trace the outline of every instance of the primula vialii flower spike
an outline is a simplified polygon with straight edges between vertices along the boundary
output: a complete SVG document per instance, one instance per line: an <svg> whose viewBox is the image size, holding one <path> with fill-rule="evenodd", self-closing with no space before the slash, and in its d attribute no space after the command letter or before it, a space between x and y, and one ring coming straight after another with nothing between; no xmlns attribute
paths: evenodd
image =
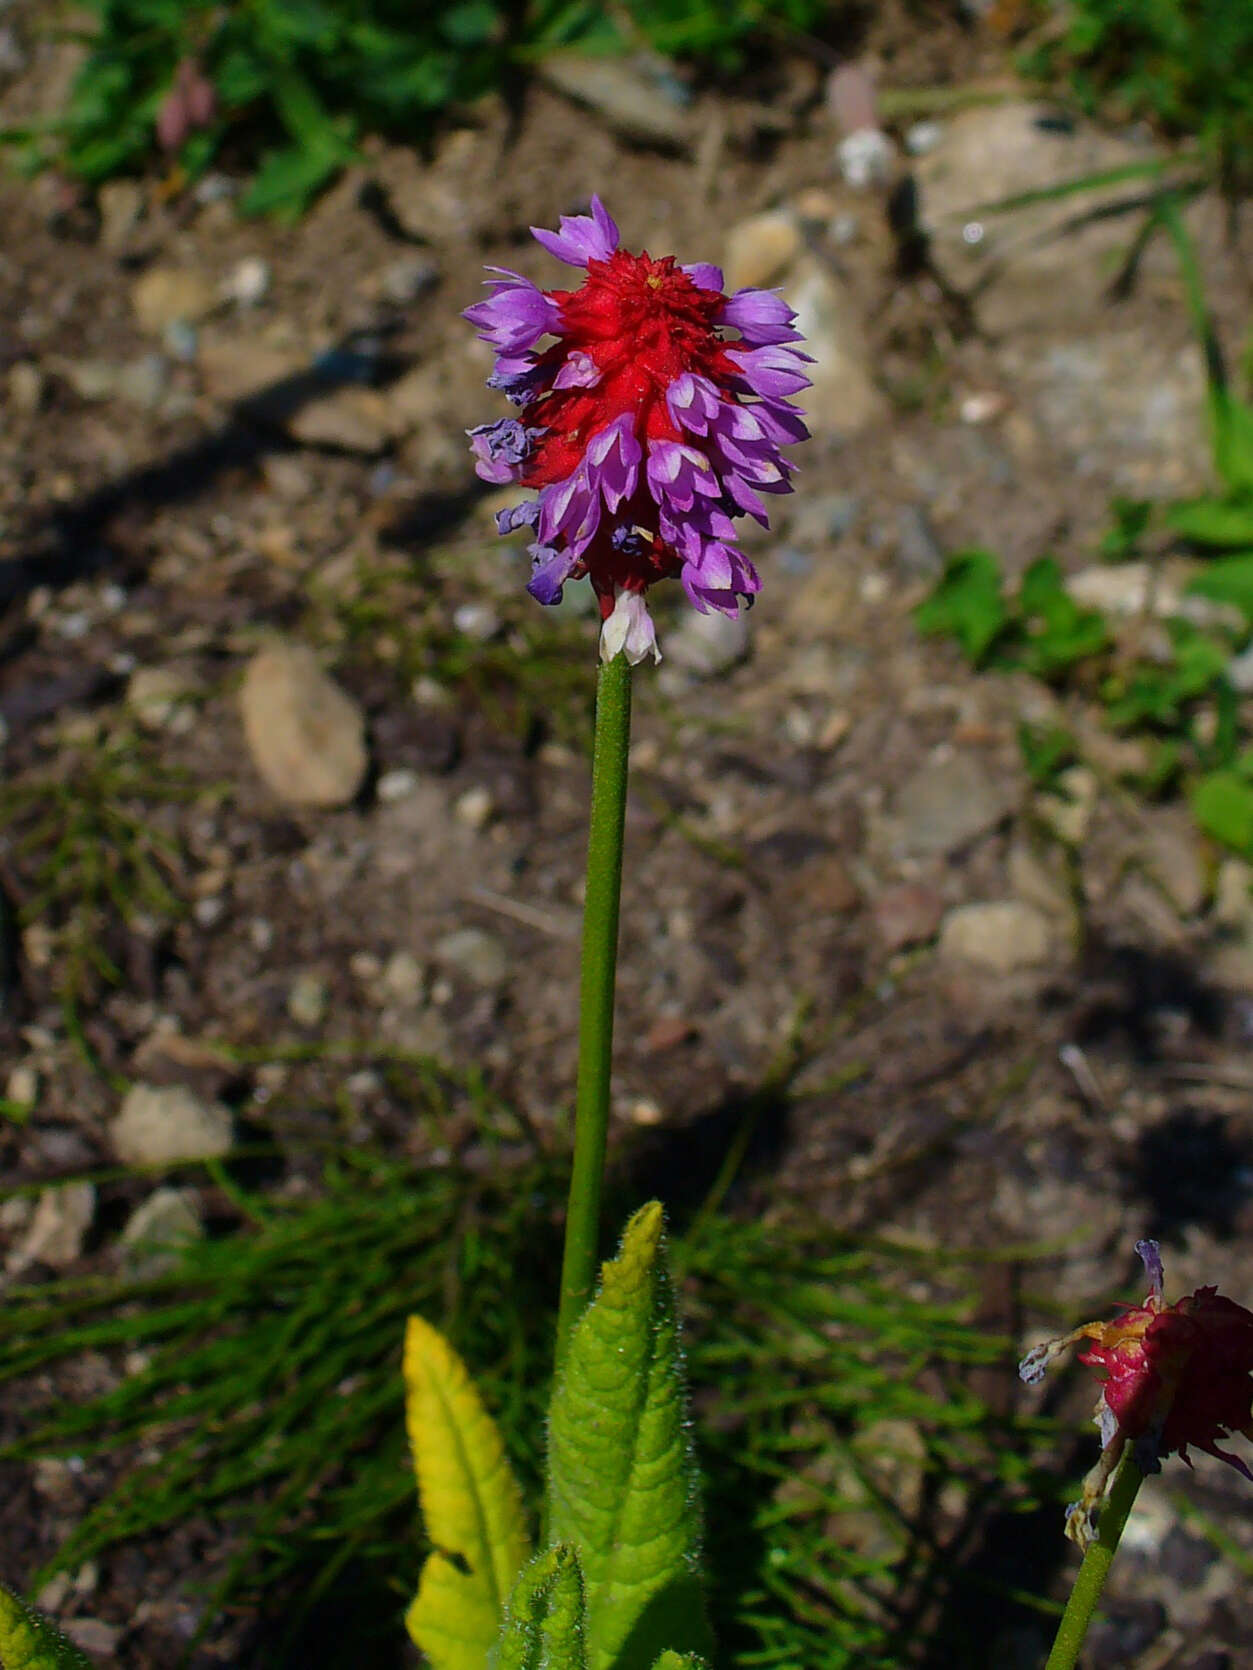
<svg viewBox="0 0 1253 1670"><path fill-rule="evenodd" d="M1037 1346L1021 1361L1019 1375L1028 1383L1038 1382L1053 1359L1070 1346L1086 1340L1078 1361L1095 1368L1103 1383L1095 1414L1102 1441L1102 1456L1085 1481L1081 1499L1068 1509L1066 1534L1084 1547L1094 1538L1096 1518L1108 1483L1129 1441L1141 1472L1157 1472L1165 1456L1176 1453L1190 1466L1189 1445L1213 1455L1253 1480L1253 1474L1241 1459L1219 1448L1217 1441L1237 1432L1253 1440L1253 1313L1206 1286L1170 1305L1164 1303L1162 1262L1157 1242L1140 1240L1135 1247L1145 1265L1151 1288L1142 1306L1125 1306L1114 1321L1088 1323L1069 1335Z"/></svg>
<svg viewBox="0 0 1253 1670"><path fill-rule="evenodd" d="M781 448L806 439L808 431L789 398L808 384L792 309L775 293L747 288L727 297L719 268L623 251L617 226L596 196L589 216L563 216L558 232L531 229L546 251L586 273L578 290L546 292L511 271L491 268L490 296L464 312L498 356L488 385L504 393L522 414L468 431L479 477L494 484L514 482L537 495L497 514L501 534L526 527L533 535L530 592L541 604L557 603L568 580L590 577L602 616L601 656L607 661L620 652L633 664L659 652L644 593L659 579L678 577L695 609L733 615L761 589L757 572L737 544L736 519L747 514L768 525L764 494L787 493L792 485Z"/></svg>

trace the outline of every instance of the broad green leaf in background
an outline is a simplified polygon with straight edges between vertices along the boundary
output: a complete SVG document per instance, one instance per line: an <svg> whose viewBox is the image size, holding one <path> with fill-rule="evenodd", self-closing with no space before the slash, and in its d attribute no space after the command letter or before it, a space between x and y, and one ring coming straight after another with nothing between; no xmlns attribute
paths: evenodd
<svg viewBox="0 0 1253 1670"><path fill-rule="evenodd" d="M1135 554L1152 518L1153 506L1151 501L1115 496L1111 502L1112 525L1100 542L1100 553L1103 559L1110 562L1124 561Z"/></svg>
<svg viewBox="0 0 1253 1670"><path fill-rule="evenodd" d="M462 1362L440 1334L420 1318L410 1317L406 1334L403 1369L406 1394L406 1417L426 1531L433 1548L422 1570L418 1593L405 1618L409 1634L438 1670L482 1670L499 1630L505 1602L529 1550L521 1497L498 1431L476 1391Z"/></svg>
<svg viewBox="0 0 1253 1670"><path fill-rule="evenodd" d="M1000 565L995 555L987 550L977 548L958 553L949 559L944 574L933 593L916 608L914 618L917 629L925 635L950 634L957 637L969 659L976 665L982 662L1008 623L1008 616L1002 592Z"/></svg>
<svg viewBox="0 0 1253 1670"><path fill-rule="evenodd" d="M562 1544L542 1552L521 1572L511 1597L500 1638L488 1662L493 1670L586 1670L584 1584L577 1557L572 1549Z"/></svg>
<svg viewBox="0 0 1253 1670"><path fill-rule="evenodd" d="M1253 410L1235 397L1225 388L1213 387L1210 392L1214 435L1214 463L1224 482L1234 495L1253 493Z"/></svg>
<svg viewBox="0 0 1253 1670"><path fill-rule="evenodd" d="M0 1583L0 1670L93 1670L91 1662L81 1650L64 1636L48 1621L4 1585Z"/></svg>
<svg viewBox="0 0 1253 1670"><path fill-rule="evenodd" d="M1249 620L1253 621L1253 551L1246 551L1238 554L1212 560L1189 584L1188 592L1218 601L1231 603L1241 610Z"/></svg>
<svg viewBox="0 0 1253 1670"><path fill-rule="evenodd" d="M1219 549L1236 549L1253 546L1253 504L1224 502L1213 497L1187 501L1182 501L1167 508L1165 518L1168 526L1182 538L1198 546Z"/></svg>
<svg viewBox="0 0 1253 1670"><path fill-rule="evenodd" d="M685 1395L672 1290L664 1255L662 1208L655 1201L640 1209L627 1225L618 1257L603 1266L600 1291L576 1327L551 1403L548 1462L548 1526L551 1539L576 1549L586 1588L589 1670L650 1670L662 1650L709 1652L711 1639L702 1593L699 1562L701 1526L694 1465L685 1423Z"/></svg>
<svg viewBox="0 0 1253 1670"><path fill-rule="evenodd" d="M1024 573L1019 594L1019 606L1024 619L1030 623L1029 635L1022 651L1023 664L1044 678L1064 671L1077 661L1099 654L1109 643L1109 631L1102 613L1078 605L1066 590L1061 569L1054 557L1044 556L1033 562Z"/></svg>
<svg viewBox="0 0 1253 1670"><path fill-rule="evenodd" d="M1253 851L1253 786L1234 771L1221 769L1201 778L1191 790L1190 797L1193 813L1202 829L1229 847L1246 854Z"/></svg>

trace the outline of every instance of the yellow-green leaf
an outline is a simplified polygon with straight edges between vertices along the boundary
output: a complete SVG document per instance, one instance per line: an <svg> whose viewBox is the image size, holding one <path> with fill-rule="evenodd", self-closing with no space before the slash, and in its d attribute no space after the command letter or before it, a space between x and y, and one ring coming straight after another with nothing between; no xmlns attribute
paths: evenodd
<svg viewBox="0 0 1253 1670"><path fill-rule="evenodd" d="M404 1355L407 1423L425 1526L433 1551L423 1567L418 1593L405 1618L409 1634L437 1670L482 1670L499 1631L505 1603L529 1551L522 1500L497 1429L473 1385L464 1364L440 1334L421 1318L409 1318Z"/></svg>
<svg viewBox="0 0 1253 1670"><path fill-rule="evenodd" d="M92 1670L90 1662L80 1649L54 1628L52 1624L0 1583L0 1670Z"/></svg>

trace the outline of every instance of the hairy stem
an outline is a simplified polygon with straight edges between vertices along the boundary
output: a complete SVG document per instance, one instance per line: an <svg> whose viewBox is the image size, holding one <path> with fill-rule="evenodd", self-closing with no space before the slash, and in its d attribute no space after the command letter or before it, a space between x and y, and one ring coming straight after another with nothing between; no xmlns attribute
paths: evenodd
<svg viewBox="0 0 1253 1670"><path fill-rule="evenodd" d="M609 1096L631 702L631 667L621 653L599 670L594 740L592 794L583 928L574 1153L567 1211L557 1332L557 1363L561 1364L575 1323L592 1296L599 1242L599 1218L609 1115Z"/></svg>
<svg viewBox="0 0 1253 1670"><path fill-rule="evenodd" d="M1087 1547L1044 1670L1074 1670L1128 1517L1144 1475L1128 1454L1115 1474L1108 1498L1100 1513L1097 1538Z"/></svg>

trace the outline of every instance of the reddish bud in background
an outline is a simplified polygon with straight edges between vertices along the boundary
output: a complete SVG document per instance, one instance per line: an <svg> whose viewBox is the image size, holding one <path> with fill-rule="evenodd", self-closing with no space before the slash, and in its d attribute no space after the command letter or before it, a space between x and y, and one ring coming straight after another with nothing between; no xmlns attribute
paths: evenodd
<svg viewBox="0 0 1253 1670"><path fill-rule="evenodd" d="M181 61L177 67L171 87L157 114L155 128L158 141L165 150L172 152L179 149L191 132L210 126L218 109L214 85L206 77L195 59L189 58Z"/></svg>

